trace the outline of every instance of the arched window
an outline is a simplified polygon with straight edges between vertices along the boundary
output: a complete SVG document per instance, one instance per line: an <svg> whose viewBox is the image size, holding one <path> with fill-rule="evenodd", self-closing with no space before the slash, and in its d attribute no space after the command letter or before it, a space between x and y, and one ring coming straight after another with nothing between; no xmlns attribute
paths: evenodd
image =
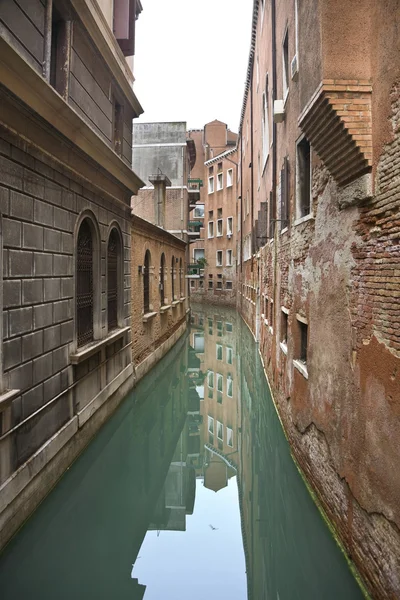
<svg viewBox="0 0 400 600"><path fill-rule="evenodd" d="M182 262L182 258L180 258L180 267L179 271L180 277L180 298L184 297L183 296L183 281L182 283L183 275Z"/></svg>
<svg viewBox="0 0 400 600"><path fill-rule="evenodd" d="M160 269L160 302L161 306L165 306L165 255L163 252L161 256Z"/></svg>
<svg viewBox="0 0 400 600"><path fill-rule="evenodd" d="M77 282L76 303L77 325L77 343L78 347L82 346L94 340L94 328L93 324L94 308L93 259L93 250L94 246L93 241L92 227L88 218L84 218L80 226L77 241Z"/></svg>
<svg viewBox="0 0 400 600"><path fill-rule="evenodd" d="M144 296L144 314L150 312L150 275L151 259L151 255L149 250L147 250L145 255L144 264L143 290Z"/></svg>
<svg viewBox="0 0 400 600"><path fill-rule="evenodd" d="M175 271L175 258L176 257L172 256L171 271L171 301L172 303L175 299L175 287L174 283Z"/></svg>
<svg viewBox="0 0 400 600"><path fill-rule="evenodd" d="M121 268L121 239L118 231L115 226L111 230L108 241L107 252L107 310L108 332L118 327L118 323L120 299L120 292L122 281L120 270Z"/></svg>

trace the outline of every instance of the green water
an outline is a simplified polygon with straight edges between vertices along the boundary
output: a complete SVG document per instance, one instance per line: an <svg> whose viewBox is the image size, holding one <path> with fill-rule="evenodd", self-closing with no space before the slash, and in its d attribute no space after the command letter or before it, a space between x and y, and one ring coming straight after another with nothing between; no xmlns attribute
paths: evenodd
<svg viewBox="0 0 400 600"><path fill-rule="evenodd" d="M0 559L0 600L111 599L180 600L229 599L280 600L305 599L355 599L363 597L342 555L313 502L293 462L266 384L255 344L246 326L234 312L195 308L192 329L128 397L5 550Z"/></svg>

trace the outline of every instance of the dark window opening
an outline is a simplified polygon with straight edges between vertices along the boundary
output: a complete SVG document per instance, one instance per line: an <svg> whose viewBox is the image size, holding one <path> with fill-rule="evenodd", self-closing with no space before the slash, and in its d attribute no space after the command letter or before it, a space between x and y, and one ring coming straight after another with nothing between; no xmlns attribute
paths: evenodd
<svg viewBox="0 0 400 600"><path fill-rule="evenodd" d="M142 9L140 0L114 0L113 27L113 31L115 36L122 51L125 56L130 56L134 55L135 45L135 23Z"/></svg>
<svg viewBox="0 0 400 600"><path fill-rule="evenodd" d="M53 5L52 16L51 43L50 60L50 85L61 95L66 99L68 95L69 66L70 48L71 39L70 32L71 22L65 21L57 10Z"/></svg>
<svg viewBox="0 0 400 600"><path fill-rule="evenodd" d="M299 199L298 203L299 209L299 216L300 218L310 214L311 194L311 152L310 145L307 139L303 138L297 145L298 189Z"/></svg>
<svg viewBox="0 0 400 600"><path fill-rule="evenodd" d="M122 155L123 137L123 106L117 102L114 97L113 104L113 141L114 149L117 154L121 156Z"/></svg>
<svg viewBox="0 0 400 600"><path fill-rule="evenodd" d="M174 282L175 272L175 258L173 255L172 259L171 270L171 301L174 301L175 299L175 286Z"/></svg>
<svg viewBox="0 0 400 600"><path fill-rule="evenodd" d="M298 321L300 333L300 360L305 363L307 362L307 356L308 334L308 325L299 321Z"/></svg>
<svg viewBox="0 0 400 600"><path fill-rule="evenodd" d="M274 307L272 299L270 302L270 313L269 324L272 329L274 325L273 321L274 319Z"/></svg>
<svg viewBox="0 0 400 600"><path fill-rule="evenodd" d="M108 329L110 331L118 327L118 268L120 252L120 242L118 233L114 227L111 232L109 237L107 253L107 307Z"/></svg>
<svg viewBox="0 0 400 600"><path fill-rule="evenodd" d="M284 98L287 93L289 85L289 39L288 30L286 32L283 44L283 92Z"/></svg>
<svg viewBox="0 0 400 600"><path fill-rule="evenodd" d="M288 226L289 222L289 205L290 201L289 188L289 164L288 157L285 157L283 167L281 171L281 230Z"/></svg>
<svg viewBox="0 0 400 600"><path fill-rule="evenodd" d="M183 296L183 274L182 261L182 257L180 260L180 295L181 299Z"/></svg>
<svg viewBox="0 0 400 600"><path fill-rule="evenodd" d="M288 328L288 314L282 311L281 322L281 341L283 344L287 344Z"/></svg>
<svg viewBox="0 0 400 600"><path fill-rule="evenodd" d="M144 291L144 314L150 312L150 253L148 249L145 254L144 267L143 289Z"/></svg>
<svg viewBox="0 0 400 600"><path fill-rule="evenodd" d="M93 239L91 227L88 219L84 219L79 230L77 245L77 343L78 347L82 346L92 341L94 336L93 329L94 299L93 274Z"/></svg>
<svg viewBox="0 0 400 600"><path fill-rule="evenodd" d="M164 252L161 257L160 270L160 282L159 286L160 290L160 300L161 306L165 306L165 257Z"/></svg>
<svg viewBox="0 0 400 600"><path fill-rule="evenodd" d="M270 223L269 221L270 229L270 239L274 238L275 233L276 213L276 197L271 190L270 194L269 207L269 217Z"/></svg>

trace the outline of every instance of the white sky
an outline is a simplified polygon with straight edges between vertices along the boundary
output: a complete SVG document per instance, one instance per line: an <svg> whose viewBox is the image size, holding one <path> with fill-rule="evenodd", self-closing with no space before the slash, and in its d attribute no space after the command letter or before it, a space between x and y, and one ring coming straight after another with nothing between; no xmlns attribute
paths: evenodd
<svg viewBox="0 0 400 600"><path fill-rule="evenodd" d="M202 128L206 122L218 119L228 124L231 130L237 132L239 124L250 44L252 0L142 0L143 10L136 24L135 67L135 92L145 112L140 118L141 122L164 121L186 121L189 128Z"/></svg>

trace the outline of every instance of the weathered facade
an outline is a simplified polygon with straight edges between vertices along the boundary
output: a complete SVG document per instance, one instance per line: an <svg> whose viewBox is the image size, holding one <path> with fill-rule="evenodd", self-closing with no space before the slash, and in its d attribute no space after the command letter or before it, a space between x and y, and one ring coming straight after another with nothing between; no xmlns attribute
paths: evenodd
<svg viewBox="0 0 400 600"><path fill-rule="evenodd" d="M236 141L238 136L230 131L225 123L215 120L205 125L204 130L191 130L188 134L195 144L196 150L196 161L191 173L192 180L203 182L199 187L200 197L194 207L194 220L199 220L200 230L200 239L194 241L190 248L190 259L189 274L191 294L193 301L230 306L236 306L236 247L237 227L236 210L237 196L236 192L238 163ZM197 260L205 258L202 268L198 266Z"/></svg>
<svg viewBox="0 0 400 600"><path fill-rule="evenodd" d="M138 216L134 215L132 219L132 238L134 242L131 249L132 287L132 356L138 380L156 363L162 358L186 330L189 301L187 295L187 286L185 277L186 267L186 242Z"/></svg>
<svg viewBox="0 0 400 600"><path fill-rule="evenodd" d="M355 3L321 0L308 3L254 1L251 47L239 135L238 216L240 223L238 278L238 307L258 341L273 395L295 455L371 593L377 598L394 598L400 596L400 479L396 472L399 459L400 345L400 190L399 111L400 51L398 35L400 16L398 2L377 3L366 0Z"/></svg>
<svg viewBox="0 0 400 600"><path fill-rule="evenodd" d="M135 21L141 9L140 1L115 3L95 0L9 1L0 3L0 174L2 270L1 275L2 329L0 475L0 545L4 544L32 511L133 385L133 370L131 352L131 197L143 183L131 168L132 145L131 120L142 112L132 88L134 79L128 63L132 64Z"/></svg>

